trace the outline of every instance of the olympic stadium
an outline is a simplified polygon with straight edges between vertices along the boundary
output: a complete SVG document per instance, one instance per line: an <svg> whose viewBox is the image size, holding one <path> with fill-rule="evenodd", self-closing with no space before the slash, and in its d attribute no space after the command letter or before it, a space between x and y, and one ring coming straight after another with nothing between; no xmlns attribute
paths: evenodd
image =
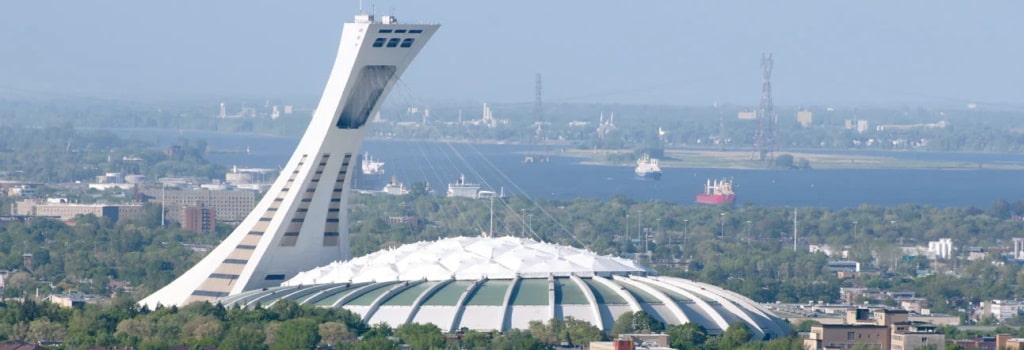
<svg viewBox="0 0 1024 350"><path fill-rule="evenodd" d="M702 325L712 334L721 334L732 322L743 321L758 339L786 336L789 331L788 323L773 315L748 298L712 285L678 278L660 276L630 260L608 256L600 256L585 250L519 238L458 237L405 245L343 262L337 262L300 273L280 286L241 293L221 299L226 306L268 306L284 298L303 304L347 309L359 314L370 324L382 322L395 326L407 323L432 323L447 331L463 329L492 330L526 329L531 321L572 318L588 322L610 332L617 317L627 312L643 311L669 325L693 322Z"/></svg>
<svg viewBox="0 0 1024 350"><path fill-rule="evenodd" d="M300 304L349 309L371 324L384 322L394 327L408 323L432 323L447 331L526 329L531 321L576 318L610 332L616 318L625 313L643 311L670 326L692 322L702 325L712 334L720 334L733 322L744 322L758 339L789 335L788 324L741 295L710 285L678 278L662 277L630 260L596 254L585 250L519 238L458 237L411 244L352 259L349 241L347 203L354 171L350 168L366 134L366 126L410 63L440 26L436 24L405 24L390 16L377 17L363 13L344 25L335 62L320 102L304 134L281 174L249 215L210 253L182 275L138 303L152 308L201 302L219 302L229 306L268 306L286 298Z"/></svg>

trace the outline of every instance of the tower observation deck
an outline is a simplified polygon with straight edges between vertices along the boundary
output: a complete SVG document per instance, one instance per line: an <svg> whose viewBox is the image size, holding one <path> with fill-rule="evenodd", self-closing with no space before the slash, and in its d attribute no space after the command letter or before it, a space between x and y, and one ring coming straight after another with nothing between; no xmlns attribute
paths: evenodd
<svg viewBox="0 0 1024 350"><path fill-rule="evenodd" d="M142 300L140 304L151 307L189 304L194 301L209 301L250 290L276 286L300 272L350 257L346 207L352 176L359 169L350 169L363 141L369 117L378 111L384 99L407 67L439 27L435 24L401 24L392 15L379 18L364 14L356 16L354 22L344 24L335 62L317 109L294 153L264 197L234 231L198 263L171 283Z"/></svg>

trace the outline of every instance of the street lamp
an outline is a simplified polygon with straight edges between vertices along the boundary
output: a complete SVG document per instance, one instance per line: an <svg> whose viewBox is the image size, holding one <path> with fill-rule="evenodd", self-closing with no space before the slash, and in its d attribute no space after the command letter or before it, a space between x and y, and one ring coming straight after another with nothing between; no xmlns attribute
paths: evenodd
<svg viewBox="0 0 1024 350"><path fill-rule="evenodd" d="M684 219L684 226L683 239L683 243L685 246L687 237L688 229L688 219Z"/></svg>
<svg viewBox="0 0 1024 350"><path fill-rule="evenodd" d="M525 209L520 209L521 213L521 237L525 237L526 226Z"/></svg>
<svg viewBox="0 0 1024 350"><path fill-rule="evenodd" d="M656 218L656 227L655 234L656 238L662 238L660 235L660 222L661 218Z"/></svg>
<svg viewBox="0 0 1024 350"><path fill-rule="evenodd" d="M625 232L625 238L627 242L627 244L631 244L630 239L629 231L630 223L630 216L627 209L626 217Z"/></svg>
<svg viewBox="0 0 1024 350"><path fill-rule="evenodd" d="M638 210L637 217L637 230L638 238L640 238L643 233L641 229L641 216L642 212Z"/></svg>
<svg viewBox="0 0 1024 350"><path fill-rule="evenodd" d="M527 223L528 229L528 231L532 233L533 232L532 227L532 220L533 214L531 213L532 214L528 214L527 219L528 225Z"/></svg>
<svg viewBox="0 0 1024 350"><path fill-rule="evenodd" d="M853 237L855 243L856 243L858 235L858 221L854 220L853 222L854 226Z"/></svg>

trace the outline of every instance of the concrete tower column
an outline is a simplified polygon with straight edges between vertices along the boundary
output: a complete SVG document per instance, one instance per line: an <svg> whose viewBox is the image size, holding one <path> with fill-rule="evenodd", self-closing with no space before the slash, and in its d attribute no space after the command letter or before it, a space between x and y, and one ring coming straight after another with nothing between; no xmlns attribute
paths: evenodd
<svg viewBox="0 0 1024 350"><path fill-rule="evenodd" d="M370 117L378 112L385 97L414 58L440 26L435 24L402 24L389 15L376 20L372 15L362 14L344 26L335 62L321 99L307 129L290 159L275 182L254 209L228 237L197 264L173 282L139 302L150 307L179 305L205 300L209 301L245 291L278 285L298 273L339 260L350 259L346 204L353 172L359 169L349 169L360 149Z"/></svg>

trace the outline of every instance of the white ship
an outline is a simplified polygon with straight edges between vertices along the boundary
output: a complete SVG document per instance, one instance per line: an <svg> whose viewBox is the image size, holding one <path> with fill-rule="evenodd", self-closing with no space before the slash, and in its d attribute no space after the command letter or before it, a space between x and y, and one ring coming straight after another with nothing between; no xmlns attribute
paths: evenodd
<svg viewBox="0 0 1024 350"><path fill-rule="evenodd" d="M387 184L387 179L385 175L384 162L372 158L367 152L357 157L355 167L360 170L354 173L352 179L352 188L361 190L374 191L378 190Z"/></svg>
<svg viewBox="0 0 1024 350"><path fill-rule="evenodd" d="M361 170L363 175L384 175L384 162L376 161L371 157L370 157L368 153L364 153L361 164Z"/></svg>
<svg viewBox="0 0 1024 350"><path fill-rule="evenodd" d="M635 173L639 179L648 180L659 180L662 174L662 171L659 165L659 160L656 158L651 158L648 154L644 153L636 162Z"/></svg>
<svg viewBox="0 0 1024 350"><path fill-rule="evenodd" d="M409 189L405 188L403 183L399 183L395 177L392 177L392 179L389 183L385 185L382 191L384 194L395 195L404 195L409 194Z"/></svg>
<svg viewBox="0 0 1024 350"><path fill-rule="evenodd" d="M480 185L478 184L466 182L464 175L460 175L458 180L455 184L450 183L448 184L447 197L463 197L476 199L480 190Z"/></svg>

